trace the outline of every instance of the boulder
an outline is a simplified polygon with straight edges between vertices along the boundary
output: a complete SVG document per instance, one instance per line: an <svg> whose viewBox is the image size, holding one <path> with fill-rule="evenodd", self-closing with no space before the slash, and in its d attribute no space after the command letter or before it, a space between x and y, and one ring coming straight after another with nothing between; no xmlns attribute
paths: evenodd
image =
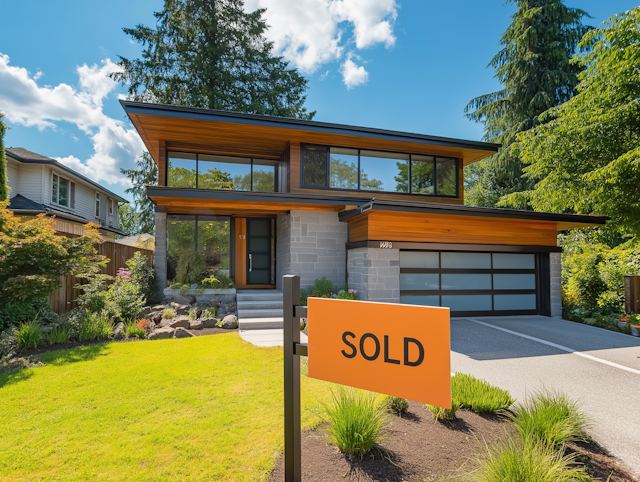
<svg viewBox="0 0 640 482"><path fill-rule="evenodd" d="M162 312L155 312L157 313L152 313L151 320L157 325L161 324L163 319L163 315Z"/></svg>
<svg viewBox="0 0 640 482"><path fill-rule="evenodd" d="M185 338L192 337L195 336L184 328L180 327L179 327L175 330L173 337L176 338Z"/></svg>
<svg viewBox="0 0 640 482"><path fill-rule="evenodd" d="M125 327L124 323L120 322L115 325L113 334L113 338L117 340L124 339L125 335L124 331Z"/></svg>
<svg viewBox="0 0 640 482"><path fill-rule="evenodd" d="M156 305L152 307L151 311L158 311L162 312L164 310L165 306L163 305Z"/></svg>
<svg viewBox="0 0 640 482"><path fill-rule="evenodd" d="M173 337L175 329L171 328L160 328L156 330L155 330L148 335L148 339L150 340L163 339L168 339Z"/></svg>
<svg viewBox="0 0 640 482"><path fill-rule="evenodd" d="M203 328L216 328L216 324L220 321L218 318L205 318L200 320L202 323Z"/></svg>
<svg viewBox="0 0 640 482"><path fill-rule="evenodd" d="M219 298L211 298L209 301L210 304L213 305L219 305L221 303L221 299Z"/></svg>
<svg viewBox="0 0 640 482"><path fill-rule="evenodd" d="M238 321L236 316L234 315L226 315L222 320L224 330L225 329L233 329L238 328Z"/></svg>
<svg viewBox="0 0 640 482"><path fill-rule="evenodd" d="M190 328L190 320L188 316L180 316L175 319L171 320L170 321L167 326L171 327L172 328Z"/></svg>
<svg viewBox="0 0 640 482"><path fill-rule="evenodd" d="M202 330L203 328L203 324L201 320L197 319L195 320L191 320L190 323L190 329L193 330Z"/></svg>
<svg viewBox="0 0 640 482"><path fill-rule="evenodd" d="M193 295L188 294L184 295L177 295L173 297L173 301L171 304L172 306L175 302L176 304L189 305L195 303L196 299L197 298Z"/></svg>

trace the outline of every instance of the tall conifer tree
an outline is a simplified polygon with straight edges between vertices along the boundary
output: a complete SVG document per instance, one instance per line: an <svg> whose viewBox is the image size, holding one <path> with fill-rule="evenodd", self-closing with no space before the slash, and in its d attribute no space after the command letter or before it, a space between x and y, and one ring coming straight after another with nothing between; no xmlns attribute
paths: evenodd
<svg viewBox="0 0 640 482"><path fill-rule="evenodd" d="M7 176L7 166L4 143L4 136L6 132L7 128L3 121L4 115L0 110L0 201L8 200L9 196L9 192Z"/></svg>
<svg viewBox="0 0 640 482"><path fill-rule="evenodd" d="M503 86L501 90L474 98L465 108L465 115L471 120L484 124L484 140L502 144L500 151L483 162L482 166L476 170L465 195L467 203L482 206L496 206L503 195L532 189L537 179L522 177L523 164L511 148L518 133L531 129L540 123L538 116L545 111L566 101L574 95L581 67L570 62L582 37L590 28L582 24L582 19L590 16L582 10L565 6L562 0L507 0L519 7L512 17L512 22L501 38L502 50L488 63L495 71L495 76ZM525 203L520 208L529 207Z"/></svg>

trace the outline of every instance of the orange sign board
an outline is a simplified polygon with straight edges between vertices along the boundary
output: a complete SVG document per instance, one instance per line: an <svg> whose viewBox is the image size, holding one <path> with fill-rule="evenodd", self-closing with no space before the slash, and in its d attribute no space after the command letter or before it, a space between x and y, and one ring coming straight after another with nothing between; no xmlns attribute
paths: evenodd
<svg viewBox="0 0 640 482"><path fill-rule="evenodd" d="M451 409L450 364L450 321L448 308L332 299L308 298L308 372L311 377Z"/></svg>

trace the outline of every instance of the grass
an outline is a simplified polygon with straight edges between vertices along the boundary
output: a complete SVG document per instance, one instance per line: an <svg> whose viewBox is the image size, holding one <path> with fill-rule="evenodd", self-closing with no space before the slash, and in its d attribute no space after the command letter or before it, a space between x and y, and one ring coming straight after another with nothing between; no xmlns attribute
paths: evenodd
<svg viewBox="0 0 640 482"><path fill-rule="evenodd" d="M112 320L100 314L90 313L81 319L78 325L78 337L79 341L87 341L99 339L107 339L113 330L114 324Z"/></svg>
<svg viewBox="0 0 640 482"><path fill-rule="evenodd" d="M451 379L452 400L460 404L462 408L468 409L478 413L490 413L508 409L515 401L507 391L491 385L487 382L476 378L467 374L456 373Z"/></svg>
<svg viewBox="0 0 640 482"><path fill-rule="evenodd" d="M43 338L43 327L37 319L37 316L35 319L21 324L15 334L17 348L21 350L28 348L36 348L41 342Z"/></svg>
<svg viewBox="0 0 640 482"><path fill-rule="evenodd" d="M528 440L547 445L557 450L561 448L566 443L584 439L586 435L585 431L589 422L588 416L580 410L578 403L571 400L563 393L547 390L538 391L524 403L516 406L507 416L514 425L521 440Z"/></svg>
<svg viewBox="0 0 640 482"><path fill-rule="evenodd" d="M460 404L452 400L452 405L450 409L445 408L427 404L425 404L422 406L430 411L435 423L439 421L452 421L457 418L455 413L461 408Z"/></svg>
<svg viewBox="0 0 640 482"><path fill-rule="evenodd" d="M352 456L356 455L363 456L380 443L383 438L382 430L386 423L386 418L384 410L376 394L338 386L336 390L332 392L332 402L325 405L325 420L329 426L325 429L329 442L337 446L339 450Z"/></svg>
<svg viewBox="0 0 640 482"><path fill-rule="evenodd" d="M40 355L46 364L41 367L0 374L0 481L32 480L171 481L254 481L265 480L283 446L283 380L281 347L259 348L245 342L235 333L135 343L102 343ZM302 377L302 425L306 428L316 425L320 402L330 400L329 383Z"/></svg>
<svg viewBox="0 0 640 482"><path fill-rule="evenodd" d="M392 396L388 396L385 400L386 409L391 413L396 413L394 414L400 415L408 410L408 400L403 398Z"/></svg>
<svg viewBox="0 0 640 482"><path fill-rule="evenodd" d="M549 446L532 443L523 443L518 439L512 436L485 448L485 452L476 460L480 468L472 473L470 480L476 482L565 482L593 481L583 469L575 465L575 455L565 455Z"/></svg>

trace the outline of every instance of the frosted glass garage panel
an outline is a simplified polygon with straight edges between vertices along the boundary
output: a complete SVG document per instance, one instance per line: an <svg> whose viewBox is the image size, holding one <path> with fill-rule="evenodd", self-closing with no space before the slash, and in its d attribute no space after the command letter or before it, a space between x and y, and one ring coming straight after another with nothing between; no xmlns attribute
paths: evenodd
<svg viewBox="0 0 640 482"><path fill-rule="evenodd" d="M493 269L535 269L535 255L533 254L496 253L493 253Z"/></svg>
<svg viewBox="0 0 640 482"><path fill-rule="evenodd" d="M442 279L441 290L491 290L491 274L448 274L442 273Z"/></svg>
<svg viewBox="0 0 640 482"><path fill-rule="evenodd" d="M536 310L536 294L510 294L508 295L494 295L494 310Z"/></svg>
<svg viewBox="0 0 640 482"><path fill-rule="evenodd" d="M494 289L498 290L503 289L535 289L535 274L493 274L494 285Z"/></svg>
<svg viewBox="0 0 640 482"><path fill-rule="evenodd" d="M400 268L439 268L439 253L437 252L402 251L400 253Z"/></svg>
<svg viewBox="0 0 640 482"><path fill-rule="evenodd" d="M440 306L440 297L437 295L405 295L400 297L400 302L404 304L408 304L428 306Z"/></svg>
<svg viewBox="0 0 640 482"><path fill-rule="evenodd" d="M444 307L449 307L451 311L492 311L492 304L491 295L443 295L441 305Z"/></svg>
<svg viewBox="0 0 640 482"><path fill-rule="evenodd" d="M400 273L400 290L439 290L439 275L436 273Z"/></svg>
<svg viewBox="0 0 640 482"><path fill-rule="evenodd" d="M441 258L442 268L465 269L491 269L491 253L473 253L451 252L441 252Z"/></svg>

